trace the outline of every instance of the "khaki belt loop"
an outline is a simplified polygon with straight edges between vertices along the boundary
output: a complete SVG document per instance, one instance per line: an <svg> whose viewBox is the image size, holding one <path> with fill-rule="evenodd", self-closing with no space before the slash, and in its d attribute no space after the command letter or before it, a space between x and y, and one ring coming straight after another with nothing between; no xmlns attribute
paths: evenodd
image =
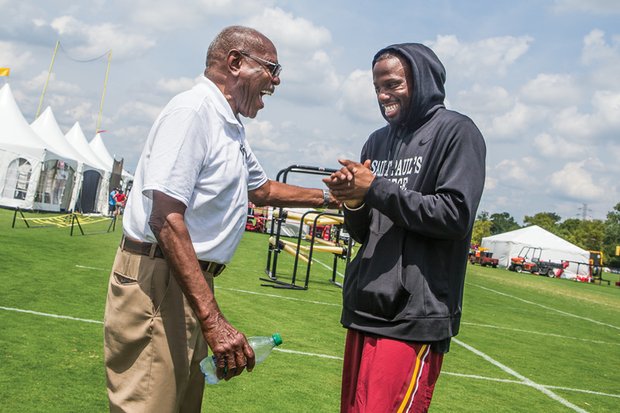
<svg viewBox="0 0 620 413"><path fill-rule="evenodd" d="M120 249L124 251L125 249L125 242L126 238L124 234L122 236L120 245Z"/></svg>
<svg viewBox="0 0 620 413"><path fill-rule="evenodd" d="M152 243L150 247L149 253L148 255L151 259L155 258L155 256L156 250L158 246L156 243Z"/></svg>

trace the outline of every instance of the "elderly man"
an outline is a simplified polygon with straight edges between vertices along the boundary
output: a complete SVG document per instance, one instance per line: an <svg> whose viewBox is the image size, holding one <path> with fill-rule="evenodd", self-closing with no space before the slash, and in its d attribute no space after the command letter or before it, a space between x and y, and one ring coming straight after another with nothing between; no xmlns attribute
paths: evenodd
<svg viewBox="0 0 620 413"><path fill-rule="evenodd" d="M250 149L239 115L252 118L264 107L263 96L271 95L280 83L280 66L274 44L262 34L252 28L233 26L224 29L208 47L205 75L195 87L174 97L163 110L152 127L138 165L133 187L126 206L123 227L124 235L117 253L110 278L105 317L105 358L110 409L114 411L147 412L200 412L205 377L199 371L199 363L207 354L207 344L217 359L217 375L228 380L255 365L254 354L244 335L229 323L220 310L213 292L213 280L230 260L244 231L248 198L257 205L326 207L330 202L328 190L302 188L269 180Z"/></svg>

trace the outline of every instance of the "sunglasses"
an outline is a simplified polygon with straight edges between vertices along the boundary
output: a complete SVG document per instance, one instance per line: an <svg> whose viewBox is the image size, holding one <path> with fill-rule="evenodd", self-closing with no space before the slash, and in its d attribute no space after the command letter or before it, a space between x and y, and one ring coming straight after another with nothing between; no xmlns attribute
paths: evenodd
<svg viewBox="0 0 620 413"><path fill-rule="evenodd" d="M275 77L279 76L282 70L282 66L278 63L274 63L256 56L254 56L248 53L243 51L239 51L239 53L256 61L262 65L267 69L271 76L275 78Z"/></svg>

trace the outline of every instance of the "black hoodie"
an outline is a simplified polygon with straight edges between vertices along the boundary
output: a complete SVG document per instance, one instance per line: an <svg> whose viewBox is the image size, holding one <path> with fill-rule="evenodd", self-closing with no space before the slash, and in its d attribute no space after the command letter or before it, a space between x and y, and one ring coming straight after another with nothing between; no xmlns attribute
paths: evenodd
<svg viewBox="0 0 620 413"><path fill-rule="evenodd" d="M470 118L444 108L445 69L433 51L422 44L395 44L379 51L373 59L373 67L379 55L389 50L399 53L410 63L413 80L413 90L408 114L401 125L388 125L372 133L362 149L361 162L371 159L371 169L376 176L364 200L364 206L356 211L345 210L345 225L353 238L363 244L347 269L343 289L343 310L341 320L343 326L373 334L402 340L434 343L436 351L447 351L450 338L458 333L460 321L465 272L472 228L484 184L486 148L482 135Z"/></svg>

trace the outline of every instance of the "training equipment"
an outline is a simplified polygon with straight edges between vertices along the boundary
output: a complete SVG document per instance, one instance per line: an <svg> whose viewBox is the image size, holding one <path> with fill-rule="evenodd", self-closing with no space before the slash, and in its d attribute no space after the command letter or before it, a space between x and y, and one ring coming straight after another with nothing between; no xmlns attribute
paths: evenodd
<svg viewBox="0 0 620 413"><path fill-rule="evenodd" d="M264 336L250 337L248 341L254 352L256 365L263 362L275 347L281 345L283 341L279 333L275 333L270 336ZM215 366L216 357L214 356L207 357L200 362L200 368L204 375L205 375L206 383L211 384L216 384L221 381L216 374L216 364Z"/></svg>
<svg viewBox="0 0 620 413"><path fill-rule="evenodd" d="M269 278L259 278L266 283L260 285L268 287L301 290L307 290L313 260L312 256L314 251L333 254L332 275L330 282L339 287L343 286L336 280L338 259L346 260L345 268L349 263L353 241L344 230L344 216L340 213L331 212L323 210L312 210L304 212L293 211L280 208L273 211L271 220L269 246L267 256L267 263L265 271ZM279 171L275 181L286 183L288 173L297 173L328 176L337 170L310 166L293 165ZM277 270L278 256L280 252L285 252L295 257L292 276L290 282L277 279ZM286 221L299 223L297 238L294 242L281 239L283 225ZM304 286L296 285L297 267L300 260L307 264ZM310 242L309 246L301 245L304 226L310 227L310 234L305 236ZM322 239L317 233L326 230L331 240Z"/></svg>

